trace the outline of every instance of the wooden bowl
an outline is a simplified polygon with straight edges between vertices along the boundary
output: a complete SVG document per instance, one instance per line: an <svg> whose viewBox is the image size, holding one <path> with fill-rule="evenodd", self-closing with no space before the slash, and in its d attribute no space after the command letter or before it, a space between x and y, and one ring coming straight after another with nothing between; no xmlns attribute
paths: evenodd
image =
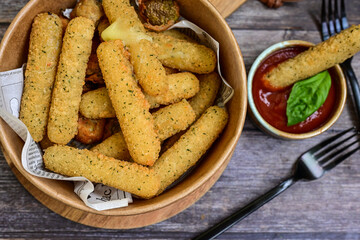
<svg viewBox="0 0 360 240"><path fill-rule="evenodd" d="M265 132L275 137L293 140L310 138L318 135L329 129L337 120L340 116L344 108L347 96L346 80L342 70L340 66L336 65L328 70L333 73L334 79L337 84L337 100L332 112L330 116L323 125L311 131L303 133L291 133L280 130L274 127L265 120L261 115L256 107L253 97L252 92L252 88L253 78L257 69L266 58L273 53L281 49L290 47L295 46L301 46L310 47L315 45L310 42L298 40L289 40L274 44L262 52L257 58L254 62L249 72L248 81L248 93L249 113L251 117L258 127Z"/></svg>
<svg viewBox="0 0 360 240"><path fill-rule="evenodd" d="M103 211L96 211L86 206L73 191L73 182L51 180L32 176L24 170L21 164L21 153L23 142L0 118L0 140L8 163L19 180L33 195L47 207L68 219L87 225L104 228L121 229L141 227L164 220L178 213L191 205L207 192L220 176L229 162L241 133L245 119L247 102L246 85L246 76L244 64L241 53L236 40L226 22L211 4L205 0L196 1L188 0L179 0L182 15L204 29L220 42L220 58L223 75L235 90L235 94L227 106L230 114L230 118L227 126L222 134L193 172L177 185L159 196L149 200L136 200L127 207ZM26 62L30 29L34 17L40 12L51 11L59 14L61 9L73 7L77 0L31 0L18 14L9 27L1 43L0 50L0 71L10 70L19 67ZM192 11L195 9L201 9L201 11Z"/></svg>

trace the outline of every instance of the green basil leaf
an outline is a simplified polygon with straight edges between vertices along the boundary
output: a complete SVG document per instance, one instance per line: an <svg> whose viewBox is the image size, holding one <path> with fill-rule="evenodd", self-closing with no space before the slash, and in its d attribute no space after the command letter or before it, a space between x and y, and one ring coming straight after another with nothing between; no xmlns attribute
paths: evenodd
<svg viewBox="0 0 360 240"><path fill-rule="evenodd" d="M331 79L330 75L327 70L314 76L296 83L294 85L287 101L286 115L288 120L287 125L291 126L301 122L305 120L323 105L328 95L331 85Z"/></svg>

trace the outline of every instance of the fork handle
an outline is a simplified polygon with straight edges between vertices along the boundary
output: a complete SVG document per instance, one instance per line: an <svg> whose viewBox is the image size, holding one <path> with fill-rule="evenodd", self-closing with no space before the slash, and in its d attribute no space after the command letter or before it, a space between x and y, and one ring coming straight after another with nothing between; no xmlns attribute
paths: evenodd
<svg viewBox="0 0 360 240"><path fill-rule="evenodd" d="M248 204L231 215L199 235L192 240L204 240L213 239L246 217L274 198L294 184L296 181L296 179L292 177L284 181L260 197Z"/></svg>
<svg viewBox="0 0 360 240"><path fill-rule="evenodd" d="M345 62L341 64L341 66L344 71L346 76L347 76L348 82L352 91L353 95L353 99L355 103L355 107L358 119L360 120L360 90L359 83L349 61L345 61Z"/></svg>

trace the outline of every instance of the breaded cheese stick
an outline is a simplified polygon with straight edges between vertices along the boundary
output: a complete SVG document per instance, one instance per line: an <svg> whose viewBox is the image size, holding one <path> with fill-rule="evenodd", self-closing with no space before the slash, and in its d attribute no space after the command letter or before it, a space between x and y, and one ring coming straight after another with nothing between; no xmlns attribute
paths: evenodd
<svg viewBox="0 0 360 240"><path fill-rule="evenodd" d="M191 73L187 72L178 73L167 75L167 78L169 86L169 91L164 94L156 96L150 96L149 94L145 94L146 98L150 104L150 108L155 108L159 106L159 104L163 105L167 105L181 101L183 99L187 99L192 97L199 92L199 81L195 75Z"/></svg>
<svg viewBox="0 0 360 240"><path fill-rule="evenodd" d="M168 75L169 90L166 94L156 97L145 94L146 99L150 105L150 109L156 108L160 106L160 104L168 105L179 101L193 97L199 92L199 80L192 73L180 73ZM115 117L115 111L113 107L107 91L105 87L93 90L83 94L82 99L80 105L80 113L84 116L88 118L96 119L101 118L110 118Z"/></svg>
<svg viewBox="0 0 360 240"><path fill-rule="evenodd" d="M188 102L184 99L179 102L165 107L160 109L152 114L154 118L155 127L158 129L158 134L161 141L162 141L187 128L194 121L196 116L194 111Z"/></svg>
<svg viewBox="0 0 360 240"><path fill-rule="evenodd" d="M161 181L160 191L156 194L159 194L182 175L199 160L204 153L209 149L212 144L223 130L228 120L228 115L226 110L217 106L214 106L207 109L203 115L197 120L175 144L162 154L152 168L159 177Z"/></svg>
<svg viewBox="0 0 360 240"><path fill-rule="evenodd" d="M81 95L85 79L85 74L89 57L91 52L92 40L95 28L92 20L82 17L77 17L70 21L66 30L63 40L62 50L60 56L59 64L53 91L49 117L49 121L47 131L49 139L53 142L59 144L67 144L77 133L79 107L81 99Z"/></svg>
<svg viewBox="0 0 360 240"><path fill-rule="evenodd" d="M116 115L107 91L105 87L103 87L85 93L82 95L80 105L80 112L84 117L92 119L107 118L114 118Z"/></svg>
<svg viewBox="0 0 360 240"><path fill-rule="evenodd" d="M126 161L130 161L131 157L125 141L124 136L121 132L117 132L106 139L100 143L96 145L90 149L91 151L100 153L106 155L104 156L112 157L118 159L120 159Z"/></svg>
<svg viewBox="0 0 360 240"><path fill-rule="evenodd" d="M47 148L43 157L44 161L45 167L50 170L60 174L72 177L81 176L86 178L93 182L99 183L120 189L124 191L129 192L143 198L150 198L154 196L159 189L159 178L155 175L153 171L146 167L137 164L108 157L101 154L84 149L81 150L67 146L60 146L58 145Z"/></svg>
<svg viewBox="0 0 360 240"><path fill-rule="evenodd" d="M325 70L335 65L343 62L352 56L360 50L360 25L354 25L338 34L331 37L327 40L312 47L293 58L281 63L267 74L265 76L265 80L272 88L281 88L289 86L299 80L305 79Z"/></svg>
<svg viewBox="0 0 360 240"><path fill-rule="evenodd" d="M103 5L105 13L108 18L111 25L101 33L101 38L106 41L114 40L119 39L123 41L126 46L130 45L139 41L142 39L152 40L150 36L147 35L146 31L135 10L132 6L129 6L129 0L127 3L123 0L103 0Z"/></svg>
<svg viewBox="0 0 360 240"><path fill-rule="evenodd" d="M216 55L214 51L206 46L184 40L178 39L172 36L161 33L148 33L153 39L153 45L158 54L158 58L165 66L177 69L184 71L189 71L194 73L203 74L209 73L213 72L216 66Z"/></svg>
<svg viewBox="0 0 360 240"><path fill-rule="evenodd" d="M62 42L62 23L60 17L52 13L40 13L35 18L31 28L29 51L25 74L24 87L21 103L20 114L20 119L27 127L33 139L37 142L41 141L45 135L50 105L52 88L55 80L56 70Z"/></svg>
<svg viewBox="0 0 360 240"><path fill-rule="evenodd" d="M195 119L195 113L188 102L185 100L165 107L152 114L154 118L154 124L158 132L159 138L161 142L173 135L181 131L186 129ZM129 160L131 158L127 149L127 146L122 133L116 133L109 137L99 144L90 149L91 151L95 151L103 154L107 156L117 158L115 159Z"/></svg>
<svg viewBox="0 0 360 240"><path fill-rule="evenodd" d="M151 43L147 39L143 39L138 42L131 45L129 51L131 55L131 62L134 68L134 72L143 90L148 94L154 96L166 93L169 88L165 69L159 60L158 61L157 55Z"/></svg>
<svg viewBox="0 0 360 240"><path fill-rule="evenodd" d="M112 42L105 42L101 43L97 50L100 67L103 74L107 90L113 106L131 156L136 163L152 166L157 159L160 149L160 142L155 129L152 116L148 110L148 104L141 90L138 86L132 74L132 69L128 60L121 54L122 42L119 40Z"/></svg>
<svg viewBox="0 0 360 240"><path fill-rule="evenodd" d="M131 7L130 2L129 0L102 0L102 5L105 13L110 23L111 23L115 22L118 18L122 16L123 9L125 9L129 7Z"/></svg>
<svg viewBox="0 0 360 240"><path fill-rule="evenodd" d="M221 84L221 80L219 75L215 72L213 72L213 73L201 75L197 75L198 78L200 83L200 90L195 96L188 100L191 106L194 110L196 114L196 118L199 118L208 107L212 106L214 102Z"/></svg>

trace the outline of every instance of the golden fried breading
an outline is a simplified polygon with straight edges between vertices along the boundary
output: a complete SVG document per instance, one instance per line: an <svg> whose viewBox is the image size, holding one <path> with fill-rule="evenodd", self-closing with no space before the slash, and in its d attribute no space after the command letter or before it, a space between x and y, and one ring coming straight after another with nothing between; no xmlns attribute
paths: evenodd
<svg viewBox="0 0 360 240"><path fill-rule="evenodd" d="M76 5L71 14L72 17L78 17L80 16L85 17L93 21L96 26L99 23L100 19L104 14L104 12L101 3L97 0L80 0Z"/></svg>
<svg viewBox="0 0 360 240"><path fill-rule="evenodd" d="M155 127L158 129L158 134L161 141L162 141L187 128L194 121L196 116L194 111L188 102L184 99L179 102L165 107L160 109L152 114L154 118Z"/></svg>
<svg viewBox="0 0 360 240"><path fill-rule="evenodd" d="M161 184L160 191L156 194L159 194L165 190L168 186L176 180L198 161L201 157L209 148L223 130L228 120L228 114L226 110L216 106L214 106L207 109L203 115L196 121L176 143L160 156L152 168L161 179Z"/></svg>
<svg viewBox="0 0 360 240"><path fill-rule="evenodd" d="M90 150L96 152L100 153L106 156L127 161L131 160L131 157L129 152L123 135L122 132L117 132L104 140L104 141L91 148Z"/></svg>
<svg viewBox="0 0 360 240"><path fill-rule="evenodd" d="M166 72L160 61L158 59L155 51L151 44L148 40L144 39L138 42L131 45L129 51L131 55L131 62L133 66L135 75L139 82L143 90L148 94L154 96L164 94L168 91L169 88L167 79Z"/></svg>
<svg viewBox="0 0 360 240"><path fill-rule="evenodd" d="M119 39L123 41L126 46L130 45L144 39L151 41L151 37L146 34L146 31L134 8L129 5L129 1L119 0L104 0L103 5L105 13L111 25L107 28L101 33L101 38L105 41L107 41Z"/></svg>
<svg viewBox="0 0 360 240"><path fill-rule="evenodd" d="M52 146L45 150L44 159L44 163L46 168L57 173L68 176L73 177L81 176L86 178L93 182L99 183L120 189L124 191L129 192L143 198L150 198L154 196L159 189L160 182L158 177L154 174L153 170L138 164L107 157L99 153L93 152L86 149L81 150L67 146L61 146Z"/></svg>
<svg viewBox="0 0 360 240"><path fill-rule="evenodd" d="M195 96L188 100L191 106L194 110L196 114L196 118L199 118L203 113L206 109L213 105L214 102L221 84L221 79L219 75L215 72L213 72L213 73L201 75L197 75L198 78L200 83L200 90Z"/></svg>
<svg viewBox="0 0 360 240"><path fill-rule="evenodd" d="M122 12L124 8L125 9L129 7L131 7L130 2L129 0L102 0L102 5L104 9L106 15L110 23L117 21L115 20L122 16Z"/></svg>
<svg viewBox="0 0 360 240"><path fill-rule="evenodd" d="M99 62L103 75L111 102L113 106L130 153L134 161L140 164L152 166L157 159L160 151L160 142L155 129L152 116L149 111L149 106L144 95L134 79L131 66L129 62L122 54L122 50L123 46L121 40L110 42L103 42L99 47L97 51Z"/></svg>
<svg viewBox="0 0 360 240"><path fill-rule="evenodd" d="M90 119L80 116L78 122L78 132L76 136L75 135L75 139L82 143L87 144L91 144L99 142L102 140L104 132L104 128L106 120L104 119Z"/></svg>
<svg viewBox="0 0 360 240"><path fill-rule="evenodd" d="M160 141L163 141L173 135L181 131L186 129L195 119L195 113L188 102L184 100L180 102L163 108L152 114L154 118L154 124L159 136ZM124 138L122 133L115 133L91 149L92 151L96 151L101 153L107 156L112 157L119 159L125 160L129 160L130 158Z"/></svg>
<svg viewBox="0 0 360 240"><path fill-rule="evenodd" d="M177 69L184 71L189 71L194 73L203 74L209 73L213 72L216 66L216 55L214 51L206 46L184 40L179 39L172 36L161 33L148 33L153 39L153 45L158 54L158 58L162 63L165 66Z"/></svg>
<svg viewBox="0 0 360 240"><path fill-rule="evenodd" d="M59 58L62 41L62 33L63 33L61 20L56 14L50 13L40 13L35 18L31 28L29 51L25 74L24 87L21 103L20 114L20 119L27 127L34 141L38 142L42 140L45 134L47 125L53 84L55 80L57 64Z"/></svg>
<svg viewBox="0 0 360 240"><path fill-rule="evenodd" d="M78 114L82 91L85 80L85 74L89 57L91 52L92 40L95 28L92 20L82 17L77 17L70 21L66 30L64 38L55 82L53 91L49 117L49 121L47 131L49 139L53 142L59 144L66 144L77 134L78 118Z"/></svg>
<svg viewBox="0 0 360 240"><path fill-rule="evenodd" d="M80 112L84 117L93 119L104 118L114 118L116 115L107 91L105 87L103 87L95 90L89 91L83 94L81 98L80 107Z"/></svg>
<svg viewBox="0 0 360 240"><path fill-rule="evenodd" d="M163 105L167 105L181 101L183 99L187 99L192 97L199 92L199 81L195 75L191 73L187 72L178 73L167 75L167 78L169 86L169 91L164 94L156 96L152 96L145 94L146 98L150 104L150 108L155 108L159 106L159 104Z"/></svg>
<svg viewBox="0 0 360 240"><path fill-rule="evenodd" d="M264 80L270 87L275 89L282 88L289 86L297 81L313 76L335 65L343 62L352 56L360 50L360 25L355 25L331 37L327 40L316 45L301 53L295 57L281 63L265 75Z"/></svg>

